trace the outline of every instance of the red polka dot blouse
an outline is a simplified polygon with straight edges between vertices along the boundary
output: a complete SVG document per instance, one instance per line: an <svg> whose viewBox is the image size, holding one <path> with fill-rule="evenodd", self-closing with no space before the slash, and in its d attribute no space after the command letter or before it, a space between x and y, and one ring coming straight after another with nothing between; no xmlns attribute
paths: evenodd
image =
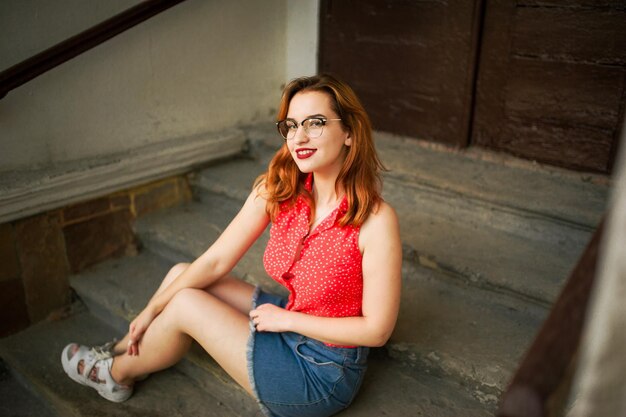
<svg viewBox="0 0 626 417"><path fill-rule="evenodd" d="M325 317L345 317L362 315L362 295L363 291L362 258L358 245L359 227L349 226L340 227L337 222L347 210L349 204L344 196L338 207L325 217L321 223L309 232L310 208L303 197L299 197L293 207L283 203L280 213L270 227L270 238L264 254L264 265L267 272L272 278L287 288L291 292L285 309ZM304 186L310 191L312 184L312 174L308 175Z"/></svg>

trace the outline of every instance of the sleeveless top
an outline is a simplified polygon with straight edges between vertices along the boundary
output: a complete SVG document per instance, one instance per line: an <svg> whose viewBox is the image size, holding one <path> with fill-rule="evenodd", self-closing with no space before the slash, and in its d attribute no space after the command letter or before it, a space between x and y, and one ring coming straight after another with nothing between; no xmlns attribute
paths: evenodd
<svg viewBox="0 0 626 417"><path fill-rule="evenodd" d="M338 225L338 221L347 210L348 204L345 196L337 207L317 226L309 232L309 222L311 211L304 197L300 196L292 206L286 203L281 204L279 213L271 226L269 239L264 255L264 267L270 276L289 290L289 298L285 309L313 315L327 317L346 317L362 315L363 278L362 273L362 257L358 244L360 227L348 225L342 227ZM312 186L312 173L305 180L305 188L310 191Z"/></svg>

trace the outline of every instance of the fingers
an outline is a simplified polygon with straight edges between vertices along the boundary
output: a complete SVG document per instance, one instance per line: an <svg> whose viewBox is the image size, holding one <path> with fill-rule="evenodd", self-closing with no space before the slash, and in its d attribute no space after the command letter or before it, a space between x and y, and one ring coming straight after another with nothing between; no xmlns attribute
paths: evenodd
<svg viewBox="0 0 626 417"><path fill-rule="evenodd" d="M127 354L131 356L135 356L139 355L139 341L132 338L128 340L127 347Z"/></svg>
<svg viewBox="0 0 626 417"><path fill-rule="evenodd" d="M129 339L127 345L127 354L131 356L137 356L139 353L138 342L141 337L141 335L137 328L136 322L132 322L130 326L129 333Z"/></svg>
<svg viewBox="0 0 626 417"><path fill-rule="evenodd" d="M139 354L138 343L137 341L131 339L131 340L128 341L128 345L127 350L128 355L132 356L136 356Z"/></svg>
<svg viewBox="0 0 626 417"><path fill-rule="evenodd" d="M252 322L255 328L260 331L261 330L258 326L260 322L260 312L258 308L254 310L251 310L249 314L249 315Z"/></svg>

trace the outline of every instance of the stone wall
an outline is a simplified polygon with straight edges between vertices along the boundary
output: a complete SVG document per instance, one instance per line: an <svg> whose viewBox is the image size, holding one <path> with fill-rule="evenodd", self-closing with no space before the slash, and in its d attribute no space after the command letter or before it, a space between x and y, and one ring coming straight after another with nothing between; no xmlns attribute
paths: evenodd
<svg viewBox="0 0 626 417"><path fill-rule="evenodd" d="M65 307L71 300L68 276L101 261L113 257L137 254L137 244L132 228L134 219L157 210L190 201L191 193L186 176L176 176L141 186L121 191L105 196L0 225L0 262L3 266L0 270L0 337L21 329L46 318L50 314Z"/></svg>
<svg viewBox="0 0 626 417"><path fill-rule="evenodd" d="M70 301L69 275L110 257L134 254L137 249L132 229L133 220L146 213L189 200L189 188L184 176L172 177L213 160L240 152L245 139L235 132L240 125L272 124L283 84L291 77L314 74L317 68L317 29L319 1L256 0L188 0L92 49L12 91L0 101L0 204L10 202L0 227L0 337L41 320ZM0 3L0 67L1 71L140 2L136 0L63 0L62 7L45 0L8 0ZM116 190L133 186L141 181L150 184L111 193Z"/></svg>

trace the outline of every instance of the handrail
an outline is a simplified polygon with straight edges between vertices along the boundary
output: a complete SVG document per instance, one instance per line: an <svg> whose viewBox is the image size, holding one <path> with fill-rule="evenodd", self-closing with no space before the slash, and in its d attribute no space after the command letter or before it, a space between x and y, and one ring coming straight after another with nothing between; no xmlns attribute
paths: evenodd
<svg viewBox="0 0 626 417"><path fill-rule="evenodd" d="M4 98L8 92L22 85L45 72L106 41L122 32L185 0L146 0L100 23L41 52L5 70L0 73L0 99Z"/></svg>
<svg viewBox="0 0 626 417"><path fill-rule="evenodd" d="M560 294L550 313L518 368L502 398L497 417L544 417L558 414L564 400L560 396L563 384L568 382L566 376L577 352L582 332L591 289L594 281L599 248L605 222L602 220Z"/></svg>

